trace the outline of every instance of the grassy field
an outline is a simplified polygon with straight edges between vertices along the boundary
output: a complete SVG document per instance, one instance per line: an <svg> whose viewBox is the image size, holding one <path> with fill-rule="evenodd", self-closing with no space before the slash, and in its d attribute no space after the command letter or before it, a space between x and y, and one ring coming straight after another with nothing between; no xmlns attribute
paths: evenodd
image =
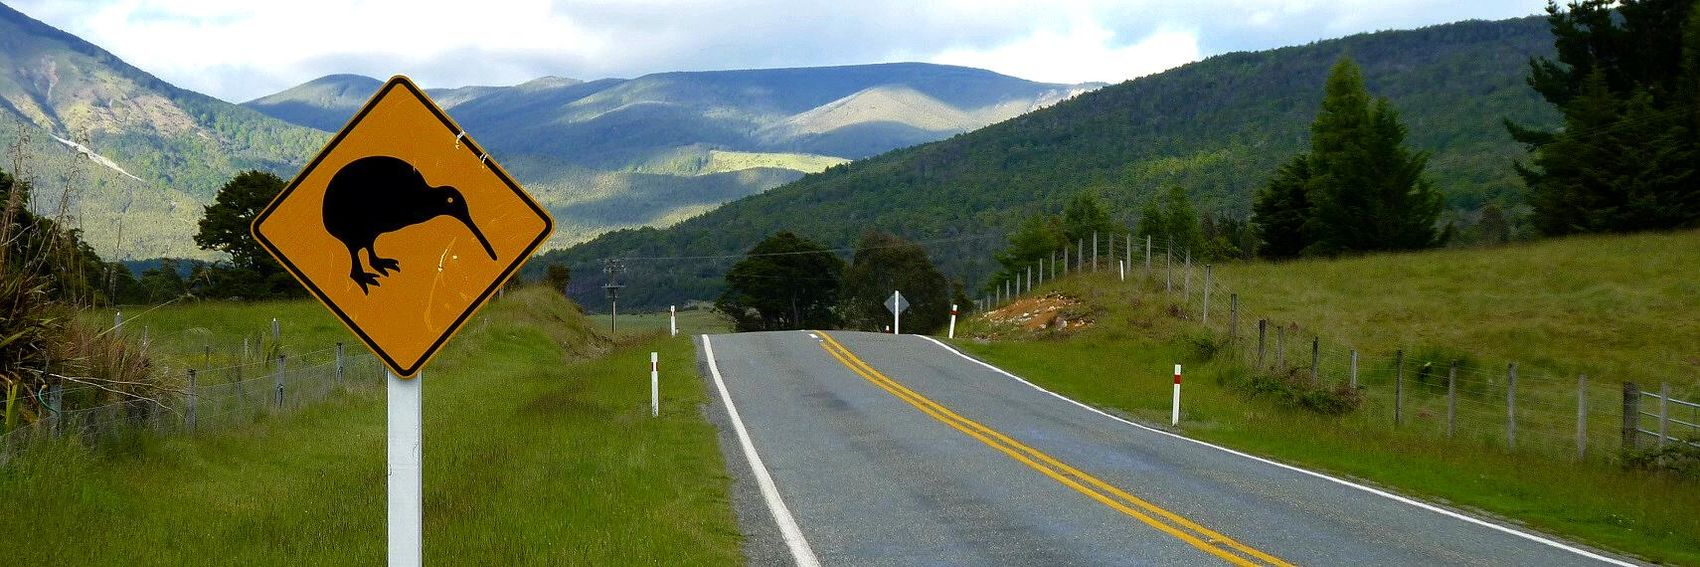
<svg viewBox="0 0 1700 567"><path fill-rule="evenodd" d="M530 289L510 294L478 315L427 372L425 392L425 561L440 564L726 564L740 561L738 532L727 499L728 484L712 427L699 414L706 395L694 373L663 378L661 419L648 417L647 352L658 351L671 368L690 368L694 355L689 339L646 335L612 341L594 331L572 306L548 291ZM142 436L94 450L52 443L31 447L0 470L0 499L9 511L0 517L9 564L373 564L383 561L385 544L384 409L380 388L354 387L300 410L266 417L249 426L190 436ZM164 349L193 349L204 328L217 338L265 329L274 315L283 322L284 344L347 340L346 333L317 306L303 301L247 305L198 304L163 308L131 321L127 333L143 320Z"/></svg>
<svg viewBox="0 0 1700 567"><path fill-rule="evenodd" d="M677 312L679 336L702 334L727 333L732 332L732 326L729 320L712 311L704 309L692 309ZM618 332L621 337L657 333L666 334L669 328L669 314L665 311L646 313L620 313L618 323ZM610 322L608 313L586 315L590 321L600 329L606 330Z"/></svg>
<svg viewBox="0 0 1700 567"><path fill-rule="evenodd" d="M1664 562L1700 564L1700 482L1625 468L1618 458L1614 419L1621 406L1621 379L1670 380L1675 391L1696 392L1696 373L1687 362L1700 344L1700 326L1692 316L1700 258L1700 232L1676 234L1578 238L1484 250L1456 250L1342 260L1222 266L1213 275L1242 297L1241 331L1255 333L1254 318L1273 315L1289 333L1289 365L1302 377L1309 364L1309 337L1319 335L1329 344L1321 378L1331 385L1343 382L1345 347L1363 350L1362 407L1340 416L1323 415L1269 395L1253 395L1246 385L1253 373L1244 350L1224 346L1226 302L1216 295L1210 330L1200 324L1199 277L1191 303L1182 299L1178 274L1173 295L1164 295L1160 272L1153 285L1117 282L1109 274L1066 278L1037 289L1080 299L1070 317L1093 322L1083 330L1025 332L974 316L959 331L963 348L1057 392L1152 423L1168 423L1171 365L1182 362L1188 370L1181 428L1186 434L1269 457L1370 482L1452 505L1487 512L1576 540ZM1539 435L1521 434L1516 450L1505 448L1502 383L1461 394L1461 430L1454 440L1444 437L1432 377L1426 385L1407 373L1405 425L1395 427L1390 416L1391 366L1385 356L1395 351L1472 360L1471 380L1491 382L1490 372L1508 358L1526 363L1528 375L1518 387L1525 404L1570 402L1557 410L1574 432L1574 379L1569 372L1593 371L1590 457L1577 462L1572 444L1548 451ZM1520 426L1541 432L1539 405L1524 408Z"/></svg>

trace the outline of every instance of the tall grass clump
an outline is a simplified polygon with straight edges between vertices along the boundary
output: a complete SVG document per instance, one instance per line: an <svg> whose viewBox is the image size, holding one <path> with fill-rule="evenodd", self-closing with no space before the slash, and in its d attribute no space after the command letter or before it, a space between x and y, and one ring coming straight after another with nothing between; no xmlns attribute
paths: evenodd
<svg viewBox="0 0 1700 567"><path fill-rule="evenodd" d="M45 423L53 424L72 410L110 406L128 416L146 417L161 387L141 346L127 343L121 336L77 322L74 312L95 302L93 274L105 268L96 254L65 221L63 198L57 218L49 218L30 209L30 184L0 170L0 284L0 393L5 403L2 435L8 437L20 428Z"/></svg>

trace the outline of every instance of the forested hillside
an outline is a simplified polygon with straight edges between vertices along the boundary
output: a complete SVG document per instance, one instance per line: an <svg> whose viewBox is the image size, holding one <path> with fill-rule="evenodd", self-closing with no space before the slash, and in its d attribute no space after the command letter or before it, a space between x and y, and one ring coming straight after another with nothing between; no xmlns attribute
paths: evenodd
<svg viewBox="0 0 1700 567"><path fill-rule="evenodd" d="M630 257L623 302L638 308L714 297L731 258L642 259L737 255L769 234L784 228L835 246L849 243L863 230L880 229L927 242L940 266L972 287L995 268L991 256L1021 219L1039 211L1055 211L1082 189L1095 189L1111 204L1119 220L1130 224L1138 204L1161 188L1180 185L1200 204L1200 210L1246 215L1254 189L1266 182L1276 166L1304 149L1329 67L1343 54L1359 62L1371 94L1389 97L1410 130L1409 143L1434 155L1427 174L1447 199L1448 215L1467 219L1483 204L1494 201L1514 210L1523 208L1523 193L1511 164L1526 154L1501 125L1505 117L1527 124L1554 125L1558 117L1525 83L1530 57L1552 54L1552 40L1544 19L1535 17L1495 22L1470 21L1406 31L1380 32L1255 53L1232 53L1088 93L1052 107L950 139L854 162L733 203L665 230L618 231L571 249L549 253L531 269L566 262L578 276L572 288L575 298L590 306L603 306L599 258Z"/></svg>

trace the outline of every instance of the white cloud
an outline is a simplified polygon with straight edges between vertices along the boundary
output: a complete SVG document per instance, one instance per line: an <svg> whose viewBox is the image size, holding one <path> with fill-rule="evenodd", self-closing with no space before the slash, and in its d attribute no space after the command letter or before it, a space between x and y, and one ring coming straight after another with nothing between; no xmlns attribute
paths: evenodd
<svg viewBox="0 0 1700 567"><path fill-rule="evenodd" d="M1093 21L1078 21L1065 31L1041 29L1026 37L989 49L951 49L930 58L934 62L983 68L1014 76L1046 82L1077 83L1098 81L1113 83L1158 72L1201 59L1196 33L1180 30L1159 30L1131 43L1117 46L1115 34Z"/></svg>
<svg viewBox="0 0 1700 567"><path fill-rule="evenodd" d="M1115 81L1145 75L1228 50L1265 49L1364 31L1429 25L1469 18L1505 18L1539 12L1541 0L1060 0L1040 3L1016 0L640 0L610 3L590 0L292 0L284 2L205 0L7 0L17 9L112 51L121 58L174 84L234 101L249 100L329 73L357 73L380 77L406 72L424 85L513 84L547 74L589 79L669 71L855 64L894 61L934 61L982 67L1024 78L1056 82Z"/></svg>

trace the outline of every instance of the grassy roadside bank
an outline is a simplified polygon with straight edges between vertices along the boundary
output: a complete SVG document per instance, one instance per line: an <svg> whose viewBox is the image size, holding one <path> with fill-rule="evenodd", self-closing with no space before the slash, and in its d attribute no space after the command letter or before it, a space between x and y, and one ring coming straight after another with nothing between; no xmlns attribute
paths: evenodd
<svg viewBox="0 0 1700 567"><path fill-rule="evenodd" d="M1070 317L1092 321L1085 329L1027 331L973 316L959 331L963 349L1062 394L1154 424L1168 423L1171 365L1183 362L1187 370L1181 430L1188 435L1309 468L1363 480L1429 500L1481 511L1570 539L1667 563L1700 564L1700 483L1666 474L1624 469L1614 446L1595 446L1593 456L1580 462L1530 448L1506 449L1503 438L1463 436L1449 440L1434 434L1436 415L1414 407L1399 428L1372 406L1383 401L1370 396L1357 411L1330 417L1248 391L1246 359L1203 346L1215 344L1179 299L1114 281L1111 274L1062 279L1039 289L1079 300ZM1263 298L1262 308L1297 322L1310 334L1363 337L1355 346L1486 353L1572 369L1618 370L1656 350L1664 371L1681 377L1682 350L1700 342L1700 329L1676 307L1696 296L1690 293L1700 233L1571 239L1498 249L1218 268L1217 274L1244 297ZM1386 327L1415 329L1409 336L1364 331ZM1565 270L1576 265L1606 266L1580 276ZM1695 379L1673 383L1673 390L1694 392ZM1613 335L1618 342L1592 342L1600 333Z"/></svg>
<svg viewBox="0 0 1700 567"><path fill-rule="evenodd" d="M425 553L427 562L449 564L725 564L739 561L739 534L728 503L728 486L712 427L698 413L707 397L694 377L662 381L662 418L649 418L647 368L650 350L686 369L694 351L688 338L649 336L612 341L594 331L570 304L546 290L523 290L489 306L430 368L425 385ZM384 407L381 387L352 388L298 411L268 416L249 426L191 436L138 436L122 445L90 450L55 443L32 447L0 471L0 528L6 536L8 564L371 564L383 561L385 532ZM200 327L229 324L233 329L261 329L280 307L207 304L166 307L146 316L153 337L179 337L172 320ZM319 307L301 301L282 305L305 338ZM327 316L325 338L345 333Z"/></svg>

